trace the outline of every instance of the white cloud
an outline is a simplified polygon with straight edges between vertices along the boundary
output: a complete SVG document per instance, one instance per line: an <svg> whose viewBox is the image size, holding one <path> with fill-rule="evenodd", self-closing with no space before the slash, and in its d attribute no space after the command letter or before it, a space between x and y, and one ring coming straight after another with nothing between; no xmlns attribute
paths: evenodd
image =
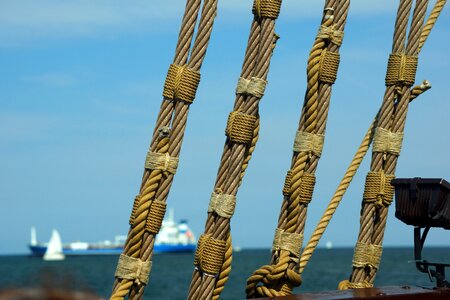
<svg viewBox="0 0 450 300"><path fill-rule="evenodd" d="M5 112L0 112L0 143L4 143L5 146L15 142L28 142L31 140L39 140L48 136L50 130L54 129L59 122L57 118L53 117L29 113Z"/></svg>
<svg viewBox="0 0 450 300"><path fill-rule="evenodd" d="M177 17L182 11L184 5L179 5L183 1L175 0L166 0L159 5L152 1L140 0L127 1L109 0L98 0L94 1L84 0L72 1L42 0L38 1L28 0L18 0L12 1L0 0L0 46L15 46L25 44L45 38L65 38L99 36L109 36L130 31L158 30L158 24L162 21Z"/></svg>
<svg viewBox="0 0 450 300"><path fill-rule="evenodd" d="M59 73L46 73L48 74L44 74L29 76L24 77L23 80L26 82L42 84L47 86L54 87L64 87L71 86L75 84L76 84L76 80L71 76L67 74Z"/></svg>
<svg viewBox="0 0 450 300"><path fill-rule="evenodd" d="M37 40L52 38L95 37L109 37L132 32L151 32L167 30L165 23L175 20L179 21L184 10L185 0L166 0L162 1L146 0L69 0L65 1L57 0L0 0L0 46L15 46L30 43ZM323 1L311 0L283 0L282 18L319 18L323 5ZM354 0L351 4L351 14L364 16L390 13L395 13L397 2L389 0L369 1ZM250 13L253 0L219 0L220 16L224 21L236 22L236 13L243 14Z"/></svg>

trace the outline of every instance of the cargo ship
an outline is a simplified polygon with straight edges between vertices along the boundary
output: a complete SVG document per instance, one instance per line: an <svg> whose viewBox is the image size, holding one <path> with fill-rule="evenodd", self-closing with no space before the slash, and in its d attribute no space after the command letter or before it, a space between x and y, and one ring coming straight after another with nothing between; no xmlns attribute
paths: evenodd
<svg viewBox="0 0 450 300"><path fill-rule="evenodd" d="M171 210L167 217L163 222L160 233L157 235L155 243L155 253L189 253L195 251L196 245L196 240L194 234L188 226L187 221L183 220L178 223L174 221L173 212ZM86 255L121 255L127 236L119 235L112 240L108 240L92 243L77 241L69 243L63 243L63 254L67 256ZM29 246L31 255L41 257L47 252L48 243L44 243L37 240L36 230L33 226L31 229L31 238Z"/></svg>

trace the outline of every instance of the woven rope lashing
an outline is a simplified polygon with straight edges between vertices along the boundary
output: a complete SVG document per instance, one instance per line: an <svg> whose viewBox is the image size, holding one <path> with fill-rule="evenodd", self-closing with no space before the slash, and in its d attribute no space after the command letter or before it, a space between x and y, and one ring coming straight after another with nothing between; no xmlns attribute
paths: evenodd
<svg viewBox="0 0 450 300"><path fill-rule="evenodd" d="M178 166L179 158L175 157L171 157L168 153L157 153L149 151L147 155L145 164L145 168L151 170L161 170L168 173L175 174Z"/></svg>
<svg viewBox="0 0 450 300"><path fill-rule="evenodd" d="M149 276L151 269L152 265L152 261L143 261L140 259L131 257L121 254L119 259L115 273L115 277L123 279L132 280L139 284L147 284L149 280Z"/></svg>
<svg viewBox="0 0 450 300"><path fill-rule="evenodd" d="M232 111L229 116L225 133L231 141L238 143L248 144L252 141L255 127L256 125L257 117L252 115L247 114L240 112Z"/></svg>
<svg viewBox="0 0 450 300"><path fill-rule="evenodd" d="M324 49L322 52L320 60L319 79L321 81L325 83L334 84L336 80L340 61L340 54L335 52L331 52Z"/></svg>
<svg viewBox="0 0 450 300"><path fill-rule="evenodd" d="M200 80L200 73L196 71L190 69L185 66L179 66L172 63L169 68L164 86L163 95L166 99L173 100L180 100L184 101L188 103L192 103L195 99L196 93Z"/></svg>
<svg viewBox="0 0 450 300"><path fill-rule="evenodd" d="M342 31L336 30L334 25L330 26L321 25L317 37L324 40L328 40L332 43L338 46L342 44L344 36L344 32Z"/></svg>
<svg viewBox="0 0 450 300"><path fill-rule="evenodd" d="M296 136L294 141L293 152L303 152L312 153L317 156L320 157L322 153L325 136L320 134L315 134L302 131L297 131Z"/></svg>
<svg viewBox="0 0 450 300"><path fill-rule="evenodd" d="M211 235L207 234L203 234L199 240L198 245L195 256L194 263L195 266L204 272L210 275L215 275L219 274L222 267L223 259L226 249L226 241L225 241L211 237Z"/></svg>
<svg viewBox="0 0 450 300"><path fill-rule="evenodd" d="M300 183L297 189L298 189L298 201L302 204L307 205L312 201L314 188L316 180L316 178L314 174L306 173L306 172L302 175ZM289 188L290 191L289 196L293 194L293 188L291 185ZM296 199L292 199L290 200L294 200Z"/></svg>
<svg viewBox="0 0 450 300"><path fill-rule="evenodd" d="M388 207L392 203L394 194L394 186L390 183L395 177L394 175L386 174L383 172L369 172L366 178L365 187L363 198L364 202L368 203L372 203L377 205L381 207Z"/></svg>
<svg viewBox="0 0 450 300"><path fill-rule="evenodd" d="M200 262L202 254L204 249L205 243L205 241L209 239L212 236L209 234L202 234L199 239L197 243L197 246L194 258L194 266L198 268L200 268Z"/></svg>
<svg viewBox="0 0 450 300"><path fill-rule="evenodd" d="M373 152L389 153L395 155L400 155L404 134L401 132L395 133L381 127L377 127L375 131L373 141Z"/></svg>
<svg viewBox="0 0 450 300"><path fill-rule="evenodd" d="M418 56L412 56L401 53L395 53L390 55L388 62L388 66L386 76L386 86L403 84L408 86L412 86L414 84L415 80L418 63Z"/></svg>
<svg viewBox="0 0 450 300"><path fill-rule="evenodd" d="M224 194L220 193L213 192L211 196L211 197L208 209L208 213L214 212L221 217L230 219L233 215L235 210L236 202L236 197L233 195Z"/></svg>
<svg viewBox="0 0 450 300"><path fill-rule="evenodd" d="M277 19L279 15L281 7L282 1L283 0L254 0L253 7L253 14L259 18L264 18Z"/></svg>
<svg viewBox="0 0 450 300"><path fill-rule="evenodd" d="M150 232L150 233L157 234L160 230L165 215L167 204L164 202L156 200L155 200L153 201L152 201L146 221L146 225L145 226L146 230Z"/></svg>
<svg viewBox="0 0 450 300"><path fill-rule="evenodd" d="M354 252L353 258L352 262L354 267L363 268L367 267L372 268L378 269L381 261L381 257L383 248L379 245L369 244L358 242L355 247Z"/></svg>
<svg viewBox="0 0 450 300"><path fill-rule="evenodd" d="M283 229L277 228L275 234L273 242L272 251L276 251L283 250L288 251L297 258L299 258L302 245L303 241L303 234L291 233L285 232Z"/></svg>
<svg viewBox="0 0 450 300"><path fill-rule="evenodd" d="M250 95L258 98L262 98L264 94L266 86L267 86L267 81L256 77L252 77L251 79L247 79L242 77L240 77L238 81L237 87L236 90L236 94L241 94Z"/></svg>
<svg viewBox="0 0 450 300"><path fill-rule="evenodd" d="M289 170L286 175L283 190L283 194L286 198L287 197L290 195L291 184L292 178L292 170Z"/></svg>
<svg viewBox="0 0 450 300"><path fill-rule="evenodd" d="M206 240L210 238L210 234L202 234L199 239L197 243L197 246L194 258L194 267L195 265L198 269L200 267L200 263L201 255L202 255L205 243Z"/></svg>
<svg viewBox="0 0 450 300"><path fill-rule="evenodd" d="M132 225L134 224L134 221L136 217L136 213L139 206L140 196L141 195L137 195L134 200L131 214L130 215L129 224Z"/></svg>

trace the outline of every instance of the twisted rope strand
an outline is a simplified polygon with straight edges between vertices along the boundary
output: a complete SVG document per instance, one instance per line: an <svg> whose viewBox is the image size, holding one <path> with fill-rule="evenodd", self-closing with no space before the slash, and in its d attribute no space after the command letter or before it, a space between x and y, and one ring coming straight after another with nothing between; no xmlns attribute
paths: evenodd
<svg viewBox="0 0 450 300"><path fill-rule="evenodd" d="M320 79L321 64L323 56L329 51L337 54L339 47L330 41L325 41L323 33L327 27L342 32L344 27L350 1L327 1L325 5L324 16L322 20L322 29L315 41L311 51L307 67L307 90L305 94L305 99L299 124L299 132L318 134L324 134L329 102L331 95L331 84L325 85ZM294 152L290 173L289 183L286 189L287 193L283 202L278 224L278 228L288 233L303 234L307 210L307 202L303 202L301 195L304 191L304 181L314 174L319 156L311 152L301 152ZM248 299L263 296L267 297L292 294L292 287L302 284L298 271L297 260L294 254L284 250L273 251L271 265L261 267L248 279L246 291Z"/></svg>
<svg viewBox="0 0 450 300"><path fill-rule="evenodd" d="M389 106L393 108L390 111L382 110L378 126L389 130L396 133L403 133L407 115L408 105L411 99L415 97L414 94L407 85L403 84L394 88L390 97L385 97L383 107ZM394 38L394 52L399 49L404 49L406 55L417 56L424 42L428 36L433 25L440 11L439 4L438 2L435 7L438 11L432 10L433 16L430 16L429 23L423 26L428 3L428 0L417 0L416 2L406 47L404 46L405 38L400 43L396 43ZM374 204L363 204L360 233L358 238L358 242L381 246L383 241L388 211L388 207L374 207ZM399 155L391 153L384 153L374 152L372 158L371 171L378 172L385 174L394 175ZM354 266L350 280L350 284L355 287L359 286L363 283L369 284L373 284L376 274L376 268L370 269ZM404 31L401 35L406 37L406 26L400 26L401 20L407 20L404 16L410 16L411 5L408 1L404 0L400 4L396 27L396 33L400 30ZM400 13L400 10L405 7L409 7L409 11ZM390 92L394 86L386 88ZM427 27L426 31L422 30Z"/></svg>

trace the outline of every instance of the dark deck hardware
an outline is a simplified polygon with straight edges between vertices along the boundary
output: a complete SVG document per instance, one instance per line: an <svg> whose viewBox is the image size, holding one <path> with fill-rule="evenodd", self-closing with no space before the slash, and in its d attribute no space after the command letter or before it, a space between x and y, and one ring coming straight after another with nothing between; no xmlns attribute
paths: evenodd
<svg viewBox="0 0 450 300"><path fill-rule="evenodd" d="M395 216L406 224L415 226L414 233L414 251L416 266L419 271L428 274L431 281L434 277L437 283L437 287L443 287L450 288L450 284L445 278L445 268L450 266L450 264L440 263L433 263L426 260L422 259L422 250L428 233L431 227L438 227L446 229L450 229L450 184L443 179L432 179L412 178L410 179L396 179L391 182L395 186L396 208Z"/></svg>
<svg viewBox="0 0 450 300"><path fill-rule="evenodd" d="M295 300L332 300L336 299L359 300L370 300L368 299L377 300L423 300L446 300L450 299L450 289L430 289L412 286L387 286L389 287L355 289L342 291L332 291L309 293L298 295L293 295L281 297L261 298L262 299L266 299Z"/></svg>

